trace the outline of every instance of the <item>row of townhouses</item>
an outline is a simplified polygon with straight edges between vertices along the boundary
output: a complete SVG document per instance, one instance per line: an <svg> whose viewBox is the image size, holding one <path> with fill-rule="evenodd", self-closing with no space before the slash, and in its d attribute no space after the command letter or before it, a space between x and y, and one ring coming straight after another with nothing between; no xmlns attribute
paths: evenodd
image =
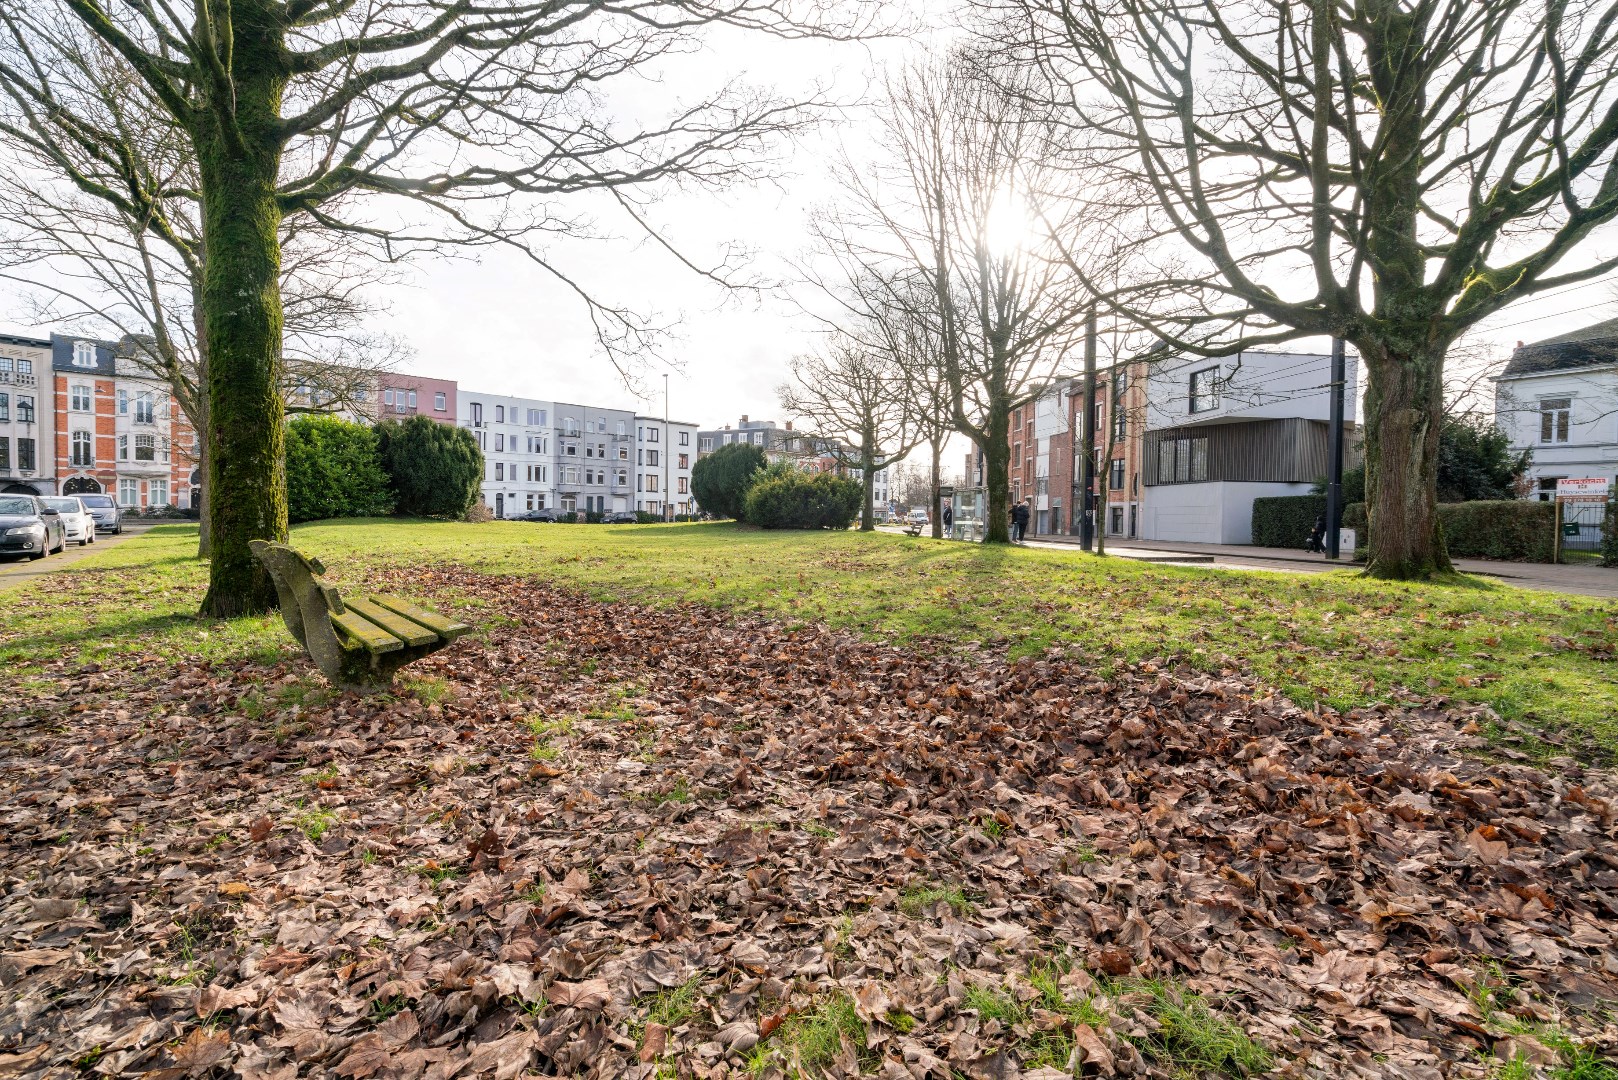
<svg viewBox="0 0 1618 1080"><path fill-rule="evenodd" d="M1303 494L1327 472L1330 359L1326 354L1245 352L1222 359L1174 358L1121 363L1098 373L1094 429L1097 528L1110 536L1133 539L1231 544L1251 543L1252 501L1263 496ZM1080 460L1085 395L1083 379L1059 379L1010 417L1012 502L1030 501L1032 534L1076 534L1080 531L1083 511ZM1348 466L1354 465L1355 364L1350 361L1345 396ZM982 452L974 450L967 458L967 487L983 488Z"/></svg>
<svg viewBox="0 0 1618 1080"><path fill-rule="evenodd" d="M1611 320L1532 344L1519 342L1495 383L1495 419L1511 440L1513 451L1532 450L1533 458L1527 477L1528 496L1548 501L1554 497L1558 479L1607 478L1618 491L1618 320Z"/></svg>
<svg viewBox="0 0 1618 1080"><path fill-rule="evenodd" d="M47 338L0 335L0 492L34 494L109 494L130 509L191 504L197 489L195 434L163 382L151 377L147 369L110 343L53 334Z"/></svg>

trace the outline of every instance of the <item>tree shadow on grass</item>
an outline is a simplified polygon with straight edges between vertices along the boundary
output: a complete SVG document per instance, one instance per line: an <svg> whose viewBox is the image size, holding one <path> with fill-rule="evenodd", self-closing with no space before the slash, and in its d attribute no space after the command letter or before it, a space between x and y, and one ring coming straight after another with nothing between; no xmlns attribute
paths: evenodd
<svg viewBox="0 0 1618 1080"><path fill-rule="evenodd" d="M35 663L62 659L79 653L87 646L100 646L114 654L136 654L165 648L175 632L187 632L199 638L207 631L217 629L220 624L199 618L191 612L172 612L163 614L133 614L125 618L114 617L87 624L18 637L0 644L0 664ZM272 662L281 658L279 643L261 646L243 640L235 643L243 647L231 654L233 659Z"/></svg>

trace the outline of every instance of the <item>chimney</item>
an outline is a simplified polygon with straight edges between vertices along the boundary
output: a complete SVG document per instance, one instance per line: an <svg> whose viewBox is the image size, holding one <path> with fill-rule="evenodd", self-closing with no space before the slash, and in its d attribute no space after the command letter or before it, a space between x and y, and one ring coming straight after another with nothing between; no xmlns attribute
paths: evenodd
<svg viewBox="0 0 1618 1080"><path fill-rule="evenodd" d="M1519 340L1516 343L1516 348L1520 349L1524 347L1523 341Z"/></svg>
<svg viewBox="0 0 1618 1080"><path fill-rule="evenodd" d="M748 416L744 413L740 418L740 423L745 425L748 421Z"/></svg>
<svg viewBox="0 0 1618 1080"><path fill-rule="evenodd" d="M787 421L785 424L785 430L789 431L793 431L793 425L791 421Z"/></svg>

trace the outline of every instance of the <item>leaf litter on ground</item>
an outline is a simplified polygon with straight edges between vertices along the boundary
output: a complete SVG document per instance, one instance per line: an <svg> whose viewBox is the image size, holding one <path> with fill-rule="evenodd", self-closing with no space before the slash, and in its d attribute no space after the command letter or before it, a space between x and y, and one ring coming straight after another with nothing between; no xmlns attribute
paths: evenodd
<svg viewBox="0 0 1618 1080"><path fill-rule="evenodd" d="M326 692L289 647L279 661L132 657L54 671L13 698L0 725L0 1074L394 1078L842 1076L1006 1078L1108 1075L1489 1076L1508 1068L1557 1077L1618 1047L1618 789L1610 774L1563 757L1543 767L1479 757L1482 711L1419 703L1340 714L1300 710L1231 672L1216 677L1144 663L1104 678L1060 651L1013 662L873 643L813 626L595 601L558 587L456 570L399 568L391 576L503 615L500 625L413 666L397 693L370 698Z"/></svg>

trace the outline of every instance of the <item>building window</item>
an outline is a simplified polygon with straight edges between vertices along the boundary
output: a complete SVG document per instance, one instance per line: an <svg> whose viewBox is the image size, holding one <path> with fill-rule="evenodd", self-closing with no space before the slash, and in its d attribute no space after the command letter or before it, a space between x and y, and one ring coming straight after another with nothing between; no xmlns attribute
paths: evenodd
<svg viewBox="0 0 1618 1080"><path fill-rule="evenodd" d="M688 477L681 477L677 478L677 489L679 494L686 494L688 491Z"/></svg>
<svg viewBox="0 0 1618 1080"><path fill-rule="evenodd" d="M1571 397L1540 399L1540 442L1545 444L1569 442L1570 430Z"/></svg>
<svg viewBox="0 0 1618 1080"><path fill-rule="evenodd" d="M0 472L6 472L10 470L10 437L0 436Z"/></svg>
<svg viewBox="0 0 1618 1080"><path fill-rule="evenodd" d="M116 394L117 398L117 411L119 415L128 415L129 409L129 398L127 389L119 389Z"/></svg>
<svg viewBox="0 0 1618 1080"><path fill-rule="evenodd" d="M496 405L494 409L494 421L497 423L503 423L505 419L505 410L503 405Z"/></svg>
<svg viewBox="0 0 1618 1080"><path fill-rule="evenodd" d="M1123 530L1123 507L1119 506L1112 506L1109 511L1109 533L1116 535L1121 535Z"/></svg>
<svg viewBox="0 0 1618 1080"><path fill-rule="evenodd" d="M660 430L655 427L648 429L648 437L647 441L656 443L660 441Z"/></svg>
<svg viewBox="0 0 1618 1080"><path fill-rule="evenodd" d="M494 465L494 481L504 481L504 464L497 461Z"/></svg>
<svg viewBox="0 0 1618 1080"><path fill-rule="evenodd" d="M689 466L689 454L679 454L677 465L679 469L687 469Z"/></svg>
<svg viewBox="0 0 1618 1080"><path fill-rule="evenodd" d="M472 421L475 426L480 426L483 421L483 412L481 403L475 402L471 404L471 417Z"/></svg>
<svg viewBox="0 0 1618 1080"><path fill-rule="evenodd" d="M505 448L505 436L500 433L496 433L494 437L494 450L497 452L503 452Z"/></svg>
<svg viewBox="0 0 1618 1080"><path fill-rule="evenodd" d="M1157 475L1159 484L1189 483L1204 482L1208 481L1207 436L1169 439L1165 438L1158 443Z"/></svg>
<svg viewBox="0 0 1618 1080"><path fill-rule="evenodd" d="M579 433L578 424L576 418L570 416L564 418L563 425L564 433L568 435L576 435Z"/></svg>
<svg viewBox="0 0 1618 1080"><path fill-rule="evenodd" d="M616 433L618 436L622 436L626 435L626 422L621 420L616 423Z"/></svg>
<svg viewBox="0 0 1618 1080"><path fill-rule="evenodd" d="M1114 441L1123 441L1127 436L1127 412L1122 406L1122 402L1114 399L1113 432Z"/></svg>
<svg viewBox="0 0 1618 1080"><path fill-rule="evenodd" d="M1192 372L1189 377L1189 412L1194 413L1210 411L1218 408L1220 403L1219 390L1219 369L1218 365Z"/></svg>
<svg viewBox="0 0 1618 1080"><path fill-rule="evenodd" d="M703 437L699 439L699 453L711 452L713 449L713 437Z"/></svg>
<svg viewBox="0 0 1618 1080"><path fill-rule="evenodd" d="M94 465L92 437L90 431L78 430L71 433L71 463L77 467L86 467Z"/></svg>
<svg viewBox="0 0 1618 1080"><path fill-rule="evenodd" d="M25 396L19 396L16 403L17 419L18 423L31 424L35 422L34 398Z"/></svg>
<svg viewBox="0 0 1618 1080"><path fill-rule="evenodd" d="M135 439L135 461L155 461L155 437L148 434L136 434Z"/></svg>
<svg viewBox="0 0 1618 1080"><path fill-rule="evenodd" d="M416 408L418 403L417 396L417 392L411 389L408 393L408 407L412 409Z"/></svg>
<svg viewBox="0 0 1618 1080"><path fill-rule="evenodd" d="M656 492L659 490L658 485L658 478L657 474L646 474L646 485L645 490L648 492Z"/></svg>
<svg viewBox="0 0 1618 1080"><path fill-rule="evenodd" d="M148 489L149 494L148 506L160 506L168 504L169 500L168 493L168 481L164 479L149 480Z"/></svg>
<svg viewBox="0 0 1618 1080"><path fill-rule="evenodd" d="M627 483L628 471L625 469L618 469L615 473L615 486L622 488L627 488Z"/></svg>
<svg viewBox="0 0 1618 1080"><path fill-rule="evenodd" d="M434 410L438 412L445 412L447 407L445 393L440 392L434 394Z"/></svg>
<svg viewBox="0 0 1618 1080"><path fill-rule="evenodd" d="M1537 488L1538 501L1549 502L1554 499L1558 481L1563 477L1539 477Z"/></svg>
<svg viewBox="0 0 1618 1080"><path fill-rule="evenodd" d="M1123 458L1112 459L1109 482L1110 489L1116 491L1123 490L1125 478L1125 462Z"/></svg>
<svg viewBox="0 0 1618 1080"><path fill-rule="evenodd" d="M578 445L575 443L565 443L563 449L564 456L577 456Z"/></svg>
<svg viewBox="0 0 1618 1080"><path fill-rule="evenodd" d="M117 440L117 458L121 461L126 461L129 459L128 450L129 436L126 434L120 434Z"/></svg>
<svg viewBox="0 0 1618 1080"><path fill-rule="evenodd" d="M90 386L83 384L75 384L70 387L70 410L77 412L92 412L92 391Z"/></svg>
<svg viewBox="0 0 1618 1080"><path fill-rule="evenodd" d="M679 438L677 443L681 446L689 446L689 438L690 434L688 431L682 430L678 433Z"/></svg>
<svg viewBox="0 0 1618 1080"><path fill-rule="evenodd" d="M155 404L153 395L149 390L136 393L134 404L134 423L151 424L155 422Z"/></svg>
<svg viewBox="0 0 1618 1080"><path fill-rule="evenodd" d="M8 394L4 393L0 393L0 421L9 421L10 417L10 399Z"/></svg>
<svg viewBox="0 0 1618 1080"><path fill-rule="evenodd" d="M138 481L131 479L120 479L118 483L118 501L121 507L137 507L139 500L139 486Z"/></svg>
<svg viewBox="0 0 1618 1080"><path fill-rule="evenodd" d="M94 343L87 341L76 341L74 345L72 363L74 367L96 367L96 352Z"/></svg>
<svg viewBox="0 0 1618 1080"><path fill-rule="evenodd" d="M31 438L17 438L17 466L19 470L30 471L36 469L36 441Z"/></svg>

